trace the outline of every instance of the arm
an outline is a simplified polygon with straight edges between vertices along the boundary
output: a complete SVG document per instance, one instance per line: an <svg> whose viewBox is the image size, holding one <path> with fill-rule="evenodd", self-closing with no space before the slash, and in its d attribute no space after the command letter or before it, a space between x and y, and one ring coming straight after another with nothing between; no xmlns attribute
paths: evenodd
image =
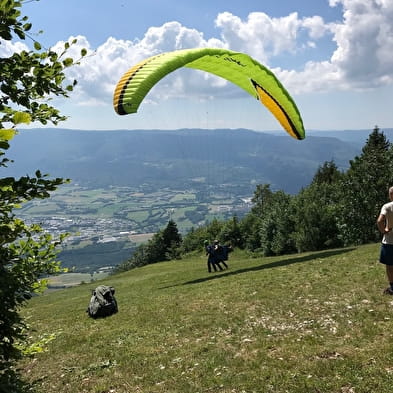
<svg viewBox="0 0 393 393"><path fill-rule="evenodd" d="M377 221L377 225L378 229L381 233L381 234L385 234L391 231L393 229L386 226L386 220L385 215L381 214L378 217Z"/></svg>

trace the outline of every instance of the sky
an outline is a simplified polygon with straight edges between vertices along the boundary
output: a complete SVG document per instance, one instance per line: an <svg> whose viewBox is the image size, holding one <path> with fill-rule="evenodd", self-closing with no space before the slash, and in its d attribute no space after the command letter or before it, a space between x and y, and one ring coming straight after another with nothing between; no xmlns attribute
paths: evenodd
<svg viewBox="0 0 393 393"><path fill-rule="evenodd" d="M229 83L215 83L215 79L195 70L177 70L160 81L149 93L136 114L120 116L115 113L112 103L114 89L121 76L136 63L155 54L174 50L198 47L218 47L246 53L272 70L296 102L306 130L326 130L373 129L376 124L382 129L393 128L393 0L145 0L141 1L121 0L41 0L25 2L21 10L33 25L30 35L46 48L59 49L68 41L77 38L77 43L70 48L70 55L77 59L82 48L88 49L88 54L80 63L67 71L68 78L79 80L69 99L53 100L53 104L69 119L59 127L92 130L130 129L225 128L246 128L260 131L281 130L280 124L257 100ZM0 46L0 56L18 50L26 44L32 47L32 42L28 40L23 42L3 42Z"/></svg>

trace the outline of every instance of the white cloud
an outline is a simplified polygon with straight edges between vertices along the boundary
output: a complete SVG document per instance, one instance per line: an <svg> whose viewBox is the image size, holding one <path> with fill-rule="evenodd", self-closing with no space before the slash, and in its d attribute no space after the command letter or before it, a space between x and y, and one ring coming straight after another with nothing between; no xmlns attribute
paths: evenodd
<svg viewBox="0 0 393 393"><path fill-rule="evenodd" d="M19 53L24 50L27 51L29 50L27 46L24 43L20 42L15 42L4 40L0 40L0 57L7 57L12 56L13 53Z"/></svg>
<svg viewBox="0 0 393 393"><path fill-rule="evenodd" d="M138 46L141 48L146 48L152 54L174 50L194 47L205 46L206 42L203 37L203 33L199 32L194 29L190 29L183 26L178 22L169 22L159 27L152 27L148 29L144 37L140 42Z"/></svg>
<svg viewBox="0 0 393 393"><path fill-rule="evenodd" d="M286 79L286 85L290 90L294 89L299 92L347 89L371 88L393 82L393 22L393 0L330 0L329 5L334 6L343 5L343 20L338 23L325 23L321 16L299 19L296 13L280 18L271 18L263 13L251 13L247 20L243 21L238 17L228 13L220 14L216 20L216 25L222 29L222 38L233 49L246 51L267 65L272 57L287 52L292 53L294 57L303 56L302 49L306 47L310 50L319 48L319 40L330 36L336 45L335 51L319 62L305 60L304 69L297 72L290 70L285 71ZM302 30L308 36L307 41L302 41ZM326 74L320 74L322 69ZM277 75L283 73L278 70Z"/></svg>
<svg viewBox="0 0 393 393"><path fill-rule="evenodd" d="M280 18L273 18L262 12L253 12L244 20L228 12L219 13L214 21L220 37L205 39L203 32L187 27L176 21L166 23L161 26L149 28L141 39L132 41L118 39L111 37L96 49L92 48L85 37L78 37L78 43L72 47L70 54L78 59L81 48L87 48L90 54L81 61L80 66L72 67L69 71L69 76L78 80L78 86L72 98L86 105L99 102L106 103L111 102L113 90L117 81L126 70L143 59L161 52L194 47L223 47L247 53L262 63L268 65L273 59L281 56L303 62L303 66L297 66L296 70L279 68L273 70L291 93L297 93L371 88L393 82L393 0L329 0L330 7L342 6L344 19L335 23L325 23L320 15L301 19L296 12ZM181 97L195 97L202 99L224 94L236 96L242 92L224 81L209 74L188 70L180 70L165 78L157 85L148 96L149 101L160 101L170 96ZM317 51L320 60L316 61L311 55ZM329 52L324 51L326 42L330 40Z"/></svg>
<svg viewBox="0 0 393 393"><path fill-rule="evenodd" d="M274 69L275 74L290 91L293 94L299 94L307 92L322 92L331 90L333 86L341 86L342 89L349 87L344 85L342 79L342 74L340 69L328 61L316 62L310 61L305 66L303 70L299 72L291 70Z"/></svg>
<svg viewBox="0 0 393 393"><path fill-rule="evenodd" d="M84 104L110 101L115 86L121 75L138 62L153 55L167 51L196 47L225 47L224 43L217 39L205 40L202 33L194 29L189 29L176 22L170 22L158 27L149 28L144 37L140 40L131 41L119 40L111 37L94 51L86 38L81 36L77 37L77 44L72 46L68 54L74 58L78 58L82 48L87 48L89 55L80 61L80 65L70 68L67 72L68 77L79 81L73 96L73 100L79 100ZM189 92L200 97L212 95L211 91L205 91L224 84L223 82L219 82L217 77L210 75L189 70L179 71L163 79L154 89L154 94L149 95L149 99L161 100L171 96L182 96ZM54 49L61 50L64 46L64 42L59 42ZM210 78L214 83L205 82L205 78Z"/></svg>
<svg viewBox="0 0 393 393"><path fill-rule="evenodd" d="M342 23L337 24L332 27L337 48L332 56L331 61L340 68L346 81L355 88L369 88L393 82L393 59L391 55L393 51L393 0L330 0L331 5L342 4L344 12Z"/></svg>
<svg viewBox="0 0 393 393"><path fill-rule="evenodd" d="M161 52L194 47L225 47L248 53L264 63L268 61L269 57L284 52L292 52L296 50L296 36L301 24L296 12L284 18L272 19L262 13L251 13L246 22L242 22L238 17L228 13L224 13L217 16L216 25L223 31L220 38L205 39L202 32L182 26L179 22L168 22L161 26L149 28L142 39L133 41L118 40L111 37L94 51L85 37L79 36L77 44L72 46L70 56L78 58L81 48L88 48L89 55L81 61L80 66L72 67L68 72L69 77L78 80L78 85L73 95L73 100L79 100L86 105L90 102L109 101L115 85L123 73L133 65L143 59ZM179 70L165 78L153 88L147 99L159 101L170 96L183 97L195 96L199 99L205 100L218 95L235 96L245 93L222 79L209 74L192 70ZM305 27L315 30L315 25L310 22ZM64 42L58 44L59 49L63 48ZM265 37L275 37L269 40Z"/></svg>
<svg viewBox="0 0 393 393"><path fill-rule="evenodd" d="M318 16L312 16L314 17L304 18L302 22L302 26L309 31L309 35L311 39L319 39L323 37L329 29L329 28L325 23L322 17Z"/></svg>
<svg viewBox="0 0 393 393"><path fill-rule="evenodd" d="M250 13L246 21L242 21L239 17L227 12L219 14L216 19L215 24L221 31L221 38L232 50L250 53L263 63L267 63L270 56L279 54L283 52L294 52L296 49L296 38L301 22L298 18L297 13L293 13L285 17L277 18L271 18L263 12L256 12Z"/></svg>

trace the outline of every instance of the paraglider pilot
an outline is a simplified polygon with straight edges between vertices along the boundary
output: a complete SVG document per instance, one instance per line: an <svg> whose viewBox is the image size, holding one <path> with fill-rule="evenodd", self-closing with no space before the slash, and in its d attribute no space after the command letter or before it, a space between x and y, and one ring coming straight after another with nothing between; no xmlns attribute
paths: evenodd
<svg viewBox="0 0 393 393"><path fill-rule="evenodd" d="M386 275L389 283L389 287L385 289L384 293L386 294L393 295L393 233L392 229L393 225L393 187L389 187L389 197L390 201L382 206L380 213L377 220L377 226L379 230L383 236L381 245L380 250L380 256L379 261L386 266Z"/></svg>
<svg viewBox="0 0 393 393"><path fill-rule="evenodd" d="M214 271L217 272L217 266L221 272L222 271L222 267L218 264L217 264L214 246L210 244L206 239L204 243L206 254L208 256L207 263L208 272L211 273L213 268Z"/></svg>
<svg viewBox="0 0 393 393"><path fill-rule="evenodd" d="M221 263L228 269L228 266L226 262L224 262L228 260L228 254L233 250L231 245L221 246L218 240L213 241L215 242L211 246L206 239L204 243L206 254L208 257L207 266L208 264L208 272L212 272L212 267L216 272L218 268L221 272L223 269Z"/></svg>
<svg viewBox="0 0 393 393"><path fill-rule="evenodd" d="M214 243L214 251L216 262L218 265L219 267L221 262L228 270L228 266L225 261L226 260L228 259L227 255L228 255L227 251L226 246L221 246L218 240L215 240Z"/></svg>

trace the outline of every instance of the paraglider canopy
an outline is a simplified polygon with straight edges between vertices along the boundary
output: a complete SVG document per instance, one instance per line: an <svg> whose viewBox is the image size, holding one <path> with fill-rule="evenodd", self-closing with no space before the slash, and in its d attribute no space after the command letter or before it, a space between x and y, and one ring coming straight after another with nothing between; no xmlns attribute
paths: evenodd
<svg viewBox="0 0 393 393"><path fill-rule="evenodd" d="M168 74L182 67L193 68L211 73L230 81L261 101L277 119L285 130L293 137L297 139L304 139L305 133L302 119L296 104L282 84L270 70L246 54L219 48L199 48L181 50L163 53L143 60L128 70L120 79L115 89L113 100L115 111L120 115L135 113L143 100L152 87Z"/></svg>

